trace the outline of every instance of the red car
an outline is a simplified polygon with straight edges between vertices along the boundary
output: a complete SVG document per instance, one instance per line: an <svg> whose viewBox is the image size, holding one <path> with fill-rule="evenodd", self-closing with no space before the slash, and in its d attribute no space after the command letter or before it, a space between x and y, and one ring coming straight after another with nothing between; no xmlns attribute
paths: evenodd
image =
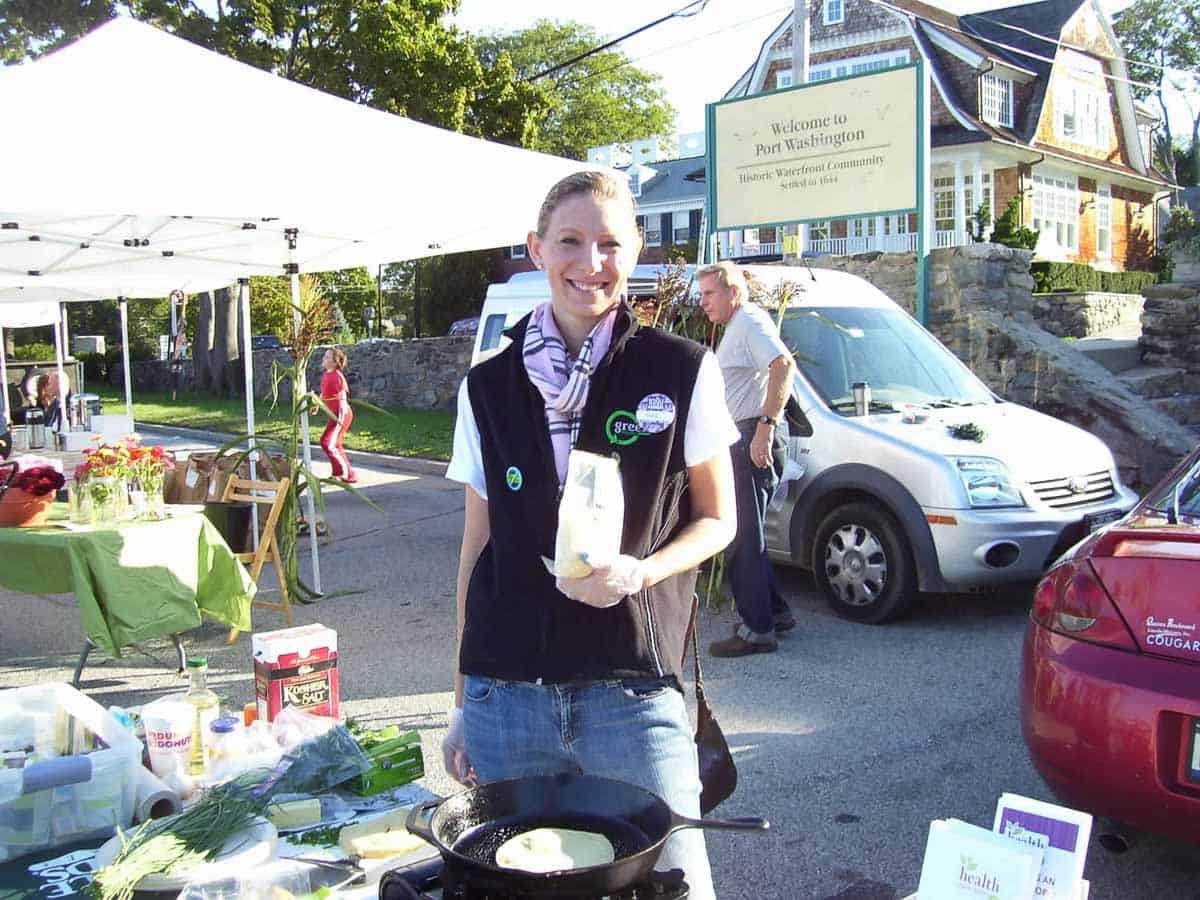
<svg viewBox="0 0 1200 900"><path fill-rule="evenodd" d="M1108 833L1120 850L1122 829L1131 828L1200 843L1200 451L1199 447L1147 494L1125 518L1089 536L1058 560L1038 585L1024 642L1022 672L1022 731L1036 769L1063 803L1119 824Z"/></svg>

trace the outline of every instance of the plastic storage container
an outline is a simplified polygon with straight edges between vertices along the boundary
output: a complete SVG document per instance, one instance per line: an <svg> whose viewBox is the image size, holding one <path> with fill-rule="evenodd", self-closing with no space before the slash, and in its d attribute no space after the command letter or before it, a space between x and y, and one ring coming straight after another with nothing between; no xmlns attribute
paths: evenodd
<svg viewBox="0 0 1200 900"><path fill-rule="evenodd" d="M19 768L0 769L0 862L73 841L105 838L117 828L130 826L134 810L135 778L142 754L141 743L115 720L104 708L65 683L48 684L0 691L0 748Z"/></svg>

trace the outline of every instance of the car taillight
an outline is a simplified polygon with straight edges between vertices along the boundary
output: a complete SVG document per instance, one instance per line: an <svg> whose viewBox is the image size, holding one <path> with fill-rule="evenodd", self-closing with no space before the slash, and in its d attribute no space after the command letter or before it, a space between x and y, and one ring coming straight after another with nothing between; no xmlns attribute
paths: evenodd
<svg viewBox="0 0 1200 900"><path fill-rule="evenodd" d="M1079 559L1063 564L1046 576L1038 585L1031 614L1037 623L1053 631L1090 642L1103 644L1136 652L1138 648L1132 635L1087 559Z"/></svg>
<svg viewBox="0 0 1200 900"><path fill-rule="evenodd" d="M1062 567L1048 574L1039 582L1035 594L1031 614L1034 621L1046 628L1054 628L1053 615L1059 593L1058 582Z"/></svg>

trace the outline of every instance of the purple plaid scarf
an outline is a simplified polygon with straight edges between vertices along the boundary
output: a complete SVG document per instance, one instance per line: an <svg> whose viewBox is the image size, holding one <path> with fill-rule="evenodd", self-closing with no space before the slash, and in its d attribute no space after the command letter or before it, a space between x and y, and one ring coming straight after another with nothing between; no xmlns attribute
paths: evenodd
<svg viewBox="0 0 1200 900"><path fill-rule="evenodd" d="M523 356L528 377L543 397L547 422L560 486L565 482L569 454L579 434L581 415L587 400L593 359L602 360L610 345L617 311L616 306L598 322L584 341L576 360L569 359L567 348L552 314L551 303L546 302L533 309L524 339Z"/></svg>

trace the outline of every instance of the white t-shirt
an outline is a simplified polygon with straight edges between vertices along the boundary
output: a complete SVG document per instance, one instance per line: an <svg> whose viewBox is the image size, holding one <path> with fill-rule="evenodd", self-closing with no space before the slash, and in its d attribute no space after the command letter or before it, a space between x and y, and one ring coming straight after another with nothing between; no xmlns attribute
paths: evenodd
<svg viewBox="0 0 1200 900"><path fill-rule="evenodd" d="M778 356L790 356L790 352L779 336L777 327L769 314L756 304L747 301L740 304L727 324L716 354L724 379L728 407L735 422L760 417L767 392L769 377L768 367Z"/></svg>
<svg viewBox="0 0 1200 900"><path fill-rule="evenodd" d="M711 352L706 352L698 372L684 434L684 463L690 467L707 461L720 452L728 452L729 446L737 442L739 435L726 406L724 382L719 365ZM469 485L485 500L487 496L479 432L464 377L458 395L458 411L451 459L445 478Z"/></svg>

